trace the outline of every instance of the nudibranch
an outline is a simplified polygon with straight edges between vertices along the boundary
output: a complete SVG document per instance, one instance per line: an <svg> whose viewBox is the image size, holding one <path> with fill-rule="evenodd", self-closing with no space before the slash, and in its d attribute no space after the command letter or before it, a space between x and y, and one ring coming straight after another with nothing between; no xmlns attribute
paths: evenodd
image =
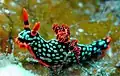
<svg viewBox="0 0 120 76"><path fill-rule="evenodd" d="M16 43L18 43L20 47L24 47L28 49L31 55L41 64L47 67L50 67L56 65L63 65L64 61L65 62L68 64L80 64L82 62L90 60L93 58L102 58L105 54L106 50L110 48L111 37L106 37L102 39L92 42L94 43L88 44L79 44L77 40L73 39L74 40L70 39L70 30L68 26L69 25L64 24L60 25L56 24L53 24L52 28L55 33L57 37L56 39L52 39L47 41L43 38L42 38L38 32L38 31L40 27L40 22L35 23L35 24L33 28L34 29L30 29L30 27L28 19L28 14L25 8L23 8L23 14L24 26L24 30L19 33L17 38L16 39Z"/></svg>

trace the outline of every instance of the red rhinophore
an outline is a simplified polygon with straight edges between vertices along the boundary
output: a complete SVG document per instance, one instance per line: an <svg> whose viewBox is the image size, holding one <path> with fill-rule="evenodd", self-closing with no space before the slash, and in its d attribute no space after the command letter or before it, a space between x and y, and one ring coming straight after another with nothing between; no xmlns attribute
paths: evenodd
<svg viewBox="0 0 120 76"><path fill-rule="evenodd" d="M37 31L39 30L40 26L40 22L39 22L35 23L35 24L32 30L36 32Z"/></svg>
<svg viewBox="0 0 120 76"><path fill-rule="evenodd" d="M28 21L28 14L26 9L24 7L23 10L23 19L24 21Z"/></svg>
<svg viewBox="0 0 120 76"><path fill-rule="evenodd" d="M32 30L31 35L34 36L36 35L38 30L39 30L40 26L40 22L37 23L36 22Z"/></svg>

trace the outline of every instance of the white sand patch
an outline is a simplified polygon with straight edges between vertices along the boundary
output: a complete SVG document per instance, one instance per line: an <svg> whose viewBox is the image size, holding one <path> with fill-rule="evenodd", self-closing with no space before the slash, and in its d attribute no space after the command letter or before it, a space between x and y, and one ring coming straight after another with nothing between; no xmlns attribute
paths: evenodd
<svg viewBox="0 0 120 76"><path fill-rule="evenodd" d="M0 54L0 76L37 76L35 74L30 71L23 68L21 63L15 59L16 58L12 55L7 55L7 56L3 54Z"/></svg>
<svg viewBox="0 0 120 76"><path fill-rule="evenodd" d="M36 76L34 74L29 71L26 70L22 67L18 65L14 64L10 64L4 67L1 67L0 70L0 76Z"/></svg>

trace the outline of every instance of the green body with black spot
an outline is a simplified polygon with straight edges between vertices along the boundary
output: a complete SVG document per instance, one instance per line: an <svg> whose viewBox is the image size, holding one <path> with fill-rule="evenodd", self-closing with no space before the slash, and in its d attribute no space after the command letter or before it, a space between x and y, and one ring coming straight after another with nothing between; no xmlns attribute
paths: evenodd
<svg viewBox="0 0 120 76"><path fill-rule="evenodd" d="M25 29L25 30L20 33L19 32L18 39L19 41L24 43L24 42L28 44L32 49L32 50L35 55L37 59L41 59L42 60L46 63L50 65L54 65L63 64L63 62L72 63L72 64L77 63L78 63L74 52L70 52L69 51L69 43L64 43L57 41L59 40L54 39L47 41L42 38L37 32L37 35L36 36L32 36L30 32L32 31L29 29ZM95 41L91 44L85 45L81 44L77 44L78 47L81 48L80 53L79 57L78 55L78 60L81 62L90 60L93 57L97 57L101 55L102 54L102 50L103 50L107 49L110 42L107 42L107 39L100 39L102 40ZM65 59L66 57L66 55L68 55L67 59ZM69 52L69 56L68 53L68 51Z"/></svg>

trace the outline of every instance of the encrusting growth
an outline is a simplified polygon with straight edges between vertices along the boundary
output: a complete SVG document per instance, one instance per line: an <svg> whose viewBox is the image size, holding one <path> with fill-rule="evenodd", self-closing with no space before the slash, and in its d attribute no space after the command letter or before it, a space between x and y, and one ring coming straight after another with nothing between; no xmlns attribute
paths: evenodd
<svg viewBox="0 0 120 76"><path fill-rule="evenodd" d="M44 38L42 38L38 32L38 31L40 27L40 22L37 22L34 26L32 30L29 28L28 15L26 10L24 8L23 10L23 14L24 26L24 30L19 33L17 38L16 39L16 43L18 43L20 47L26 47L34 58L39 61L39 63L47 67L50 67L56 65L62 65L65 60L66 60L67 64L80 64L82 62L90 60L93 58L101 58L105 55L105 51L110 47L111 38L109 37L104 38L87 45L81 44L79 44L77 40L71 40L70 37L70 30L68 26L69 25L63 24L61 26L57 24L53 24L52 28L55 33L57 37L56 39L52 39L48 41L44 40ZM66 57L67 55L67 59L65 59Z"/></svg>

